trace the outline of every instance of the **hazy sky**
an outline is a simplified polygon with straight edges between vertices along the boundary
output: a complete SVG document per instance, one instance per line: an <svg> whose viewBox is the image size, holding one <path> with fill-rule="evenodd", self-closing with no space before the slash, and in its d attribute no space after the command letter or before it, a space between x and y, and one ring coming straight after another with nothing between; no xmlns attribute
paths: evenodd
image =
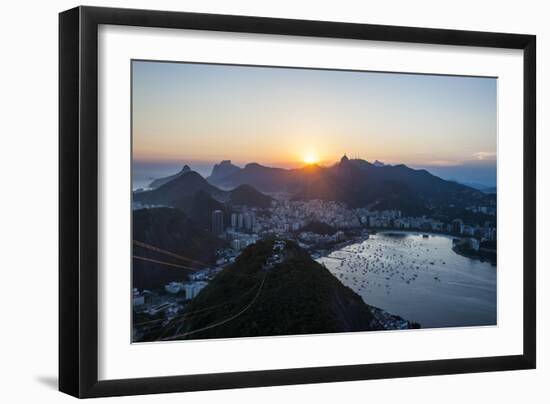
<svg viewBox="0 0 550 404"><path fill-rule="evenodd" d="M303 165L305 160L314 160L324 164L332 164L344 154L372 161L377 159L391 164L402 163L415 167L431 168L461 181L493 184L496 174L496 79L403 74L340 71L133 61L133 160L141 162L194 163L202 165L227 159L239 164L254 162L273 166L292 167Z"/></svg>

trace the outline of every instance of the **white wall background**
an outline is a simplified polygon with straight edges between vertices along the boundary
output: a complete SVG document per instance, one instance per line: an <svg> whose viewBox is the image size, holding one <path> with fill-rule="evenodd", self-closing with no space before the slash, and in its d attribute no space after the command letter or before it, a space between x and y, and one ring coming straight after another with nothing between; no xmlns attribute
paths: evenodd
<svg viewBox="0 0 550 404"><path fill-rule="evenodd" d="M3 3L1 29L0 98L2 105L0 123L0 169L3 191L0 197L0 280L1 317L0 346L0 399L7 403L32 402L68 402L71 398L56 391L57 377L57 54L57 13L80 3L64 0L55 2L33 1ZM396 25L526 33L536 34L538 42L538 226L538 350L538 370L528 371L417 378L164 395L108 399L115 402L144 403L164 402L213 403L217 402L270 403L310 401L329 403L346 400L392 402L407 400L414 403L515 402L548 402L550 394L546 385L550 377L550 326L547 320L550 303L550 275L544 269L550 264L549 237L544 230L550 224L548 210L541 207L550 205L550 190L544 174L550 170L550 163L543 152L550 150L550 141L544 134L550 131L550 118L544 113L550 109L550 27L544 1L505 2L499 1L367 1L340 0L323 3L319 1L282 0L265 2L252 0L134 1L89 1L88 5L143 8L342 21Z"/></svg>

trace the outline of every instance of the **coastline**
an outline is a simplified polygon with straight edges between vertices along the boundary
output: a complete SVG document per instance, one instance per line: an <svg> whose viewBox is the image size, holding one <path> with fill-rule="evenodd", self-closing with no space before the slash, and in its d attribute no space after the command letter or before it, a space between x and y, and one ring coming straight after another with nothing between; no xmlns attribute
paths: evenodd
<svg viewBox="0 0 550 404"><path fill-rule="evenodd" d="M495 251L493 259L492 255L493 253L488 252L484 255L481 255L482 251L478 251L468 250L464 248L464 241L455 245L453 245L452 249L455 253L464 257L477 260L481 262L486 262L491 264L496 269L497 266L496 253Z"/></svg>
<svg viewBox="0 0 550 404"><path fill-rule="evenodd" d="M473 251L468 251L460 248L459 245L463 245L468 238L463 236L459 236L442 232L415 230L389 229L386 228L382 229L375 229L369 230L369 235L366 237L362 235L360 236L354 236L348 240L335 244L327 249L313 249L311 253L319 256L313 258L315 259L325 257L350 245L360 243L368 239L370 235L396 233L398 234L417 235L428 235L444 237L459 241L452 248L453 252L464 257L477 260L481 262L487 262L496 267L496 259L491 259L489 255L481 255Z"/></svg>

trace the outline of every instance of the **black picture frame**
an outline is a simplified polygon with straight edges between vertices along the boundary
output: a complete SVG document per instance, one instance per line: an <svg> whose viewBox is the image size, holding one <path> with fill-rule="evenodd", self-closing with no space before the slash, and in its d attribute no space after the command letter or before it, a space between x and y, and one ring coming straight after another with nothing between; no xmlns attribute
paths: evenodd
<svg viewBox="0 0 550 404"><path fill-rule="evenodd" d="M109 8L77 7L59 14L59 20L59 269L59 390L80 398L298 384L480 372L536 368L536 178L536 37L532 35L463 31L271 18ZM351 39L518 49L523 50L524 69L523 118L524 163L523 168L524 191L523 274L523 355L506 356L290 369L98 381L98 144L98 28L99 24L169 28Z"/></svg>

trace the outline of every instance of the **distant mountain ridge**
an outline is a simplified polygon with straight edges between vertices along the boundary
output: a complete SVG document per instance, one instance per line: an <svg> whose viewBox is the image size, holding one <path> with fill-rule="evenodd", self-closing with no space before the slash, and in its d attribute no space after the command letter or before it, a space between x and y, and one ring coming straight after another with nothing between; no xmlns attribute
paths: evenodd
<svg viewBox="0 0 550 404"><path fill-rule="evenodd" d="M470 187L477 189L485 193L492 194L490 193L495 193L497 192L497 188L496 186L492 186L476 183L470 183L456 181Z"/></svg>
<svg viewBox="0 0 550 404"><path fill-rule="evenodd" d="M191 169L188 165L184 165L181 170L177 173L169 176L153 180L149 185L149 189L150 188L154 189L171 181L174 179L178 178L178 177L191 171Z"/></svg>
<svg viewBox="0 0 550 404"><path fill-rule="evenodd" d="M378 210L387 209L399 209L412 214L421 213L431 206L450 205L464 206L482 199L484 194L480 191L462 184L444 180L424 170L412 169L403 164L387 165L380 162L373 164L365 160L353 159L343 156L340 162L330 167L311 165L296 169L287 169L267 167L256 163L251 163L220 180L210 179L211 184L230 189L246 183L262 192L288 192L297 199L315 199L332 200L344 203L351 207L367 207Z"/></svg>
<svg viewBox="0 0 550 404"><path fill-rule="evenodd" d="M283 192L290 194L293 199L302 200L320 199L344 203L351 208L364 207L374 210L399 209L405 214L416 215L427 213L429 209L452 206L457 207L465 207L481 201L488 195L470 186L442 179L422 169L412 169L403 164L387 165L378 161L374 164L362 159L353 159L343 156L339 162L329 167L314 164L295 169L288 169L268 167L255 163L250 163L241 168L233 165L228 159L216 165L208 181L194 171L183 173L153 190L134 194L134 200L144 204L174 206L180 204L183 199L191 197L201 190L220 202L255 207L268 207L272 200L264 193Z"/></svg>
<svg viewBox="0 0 550 404"><path fill-rule="evenodd" d="M213 168L212 172L210 176L205 179L214 184L218 183L222 181L229 176L241 170L241 168L237 166L232 164L231 160L222 160L219 164L215 164Z"/></svg>

